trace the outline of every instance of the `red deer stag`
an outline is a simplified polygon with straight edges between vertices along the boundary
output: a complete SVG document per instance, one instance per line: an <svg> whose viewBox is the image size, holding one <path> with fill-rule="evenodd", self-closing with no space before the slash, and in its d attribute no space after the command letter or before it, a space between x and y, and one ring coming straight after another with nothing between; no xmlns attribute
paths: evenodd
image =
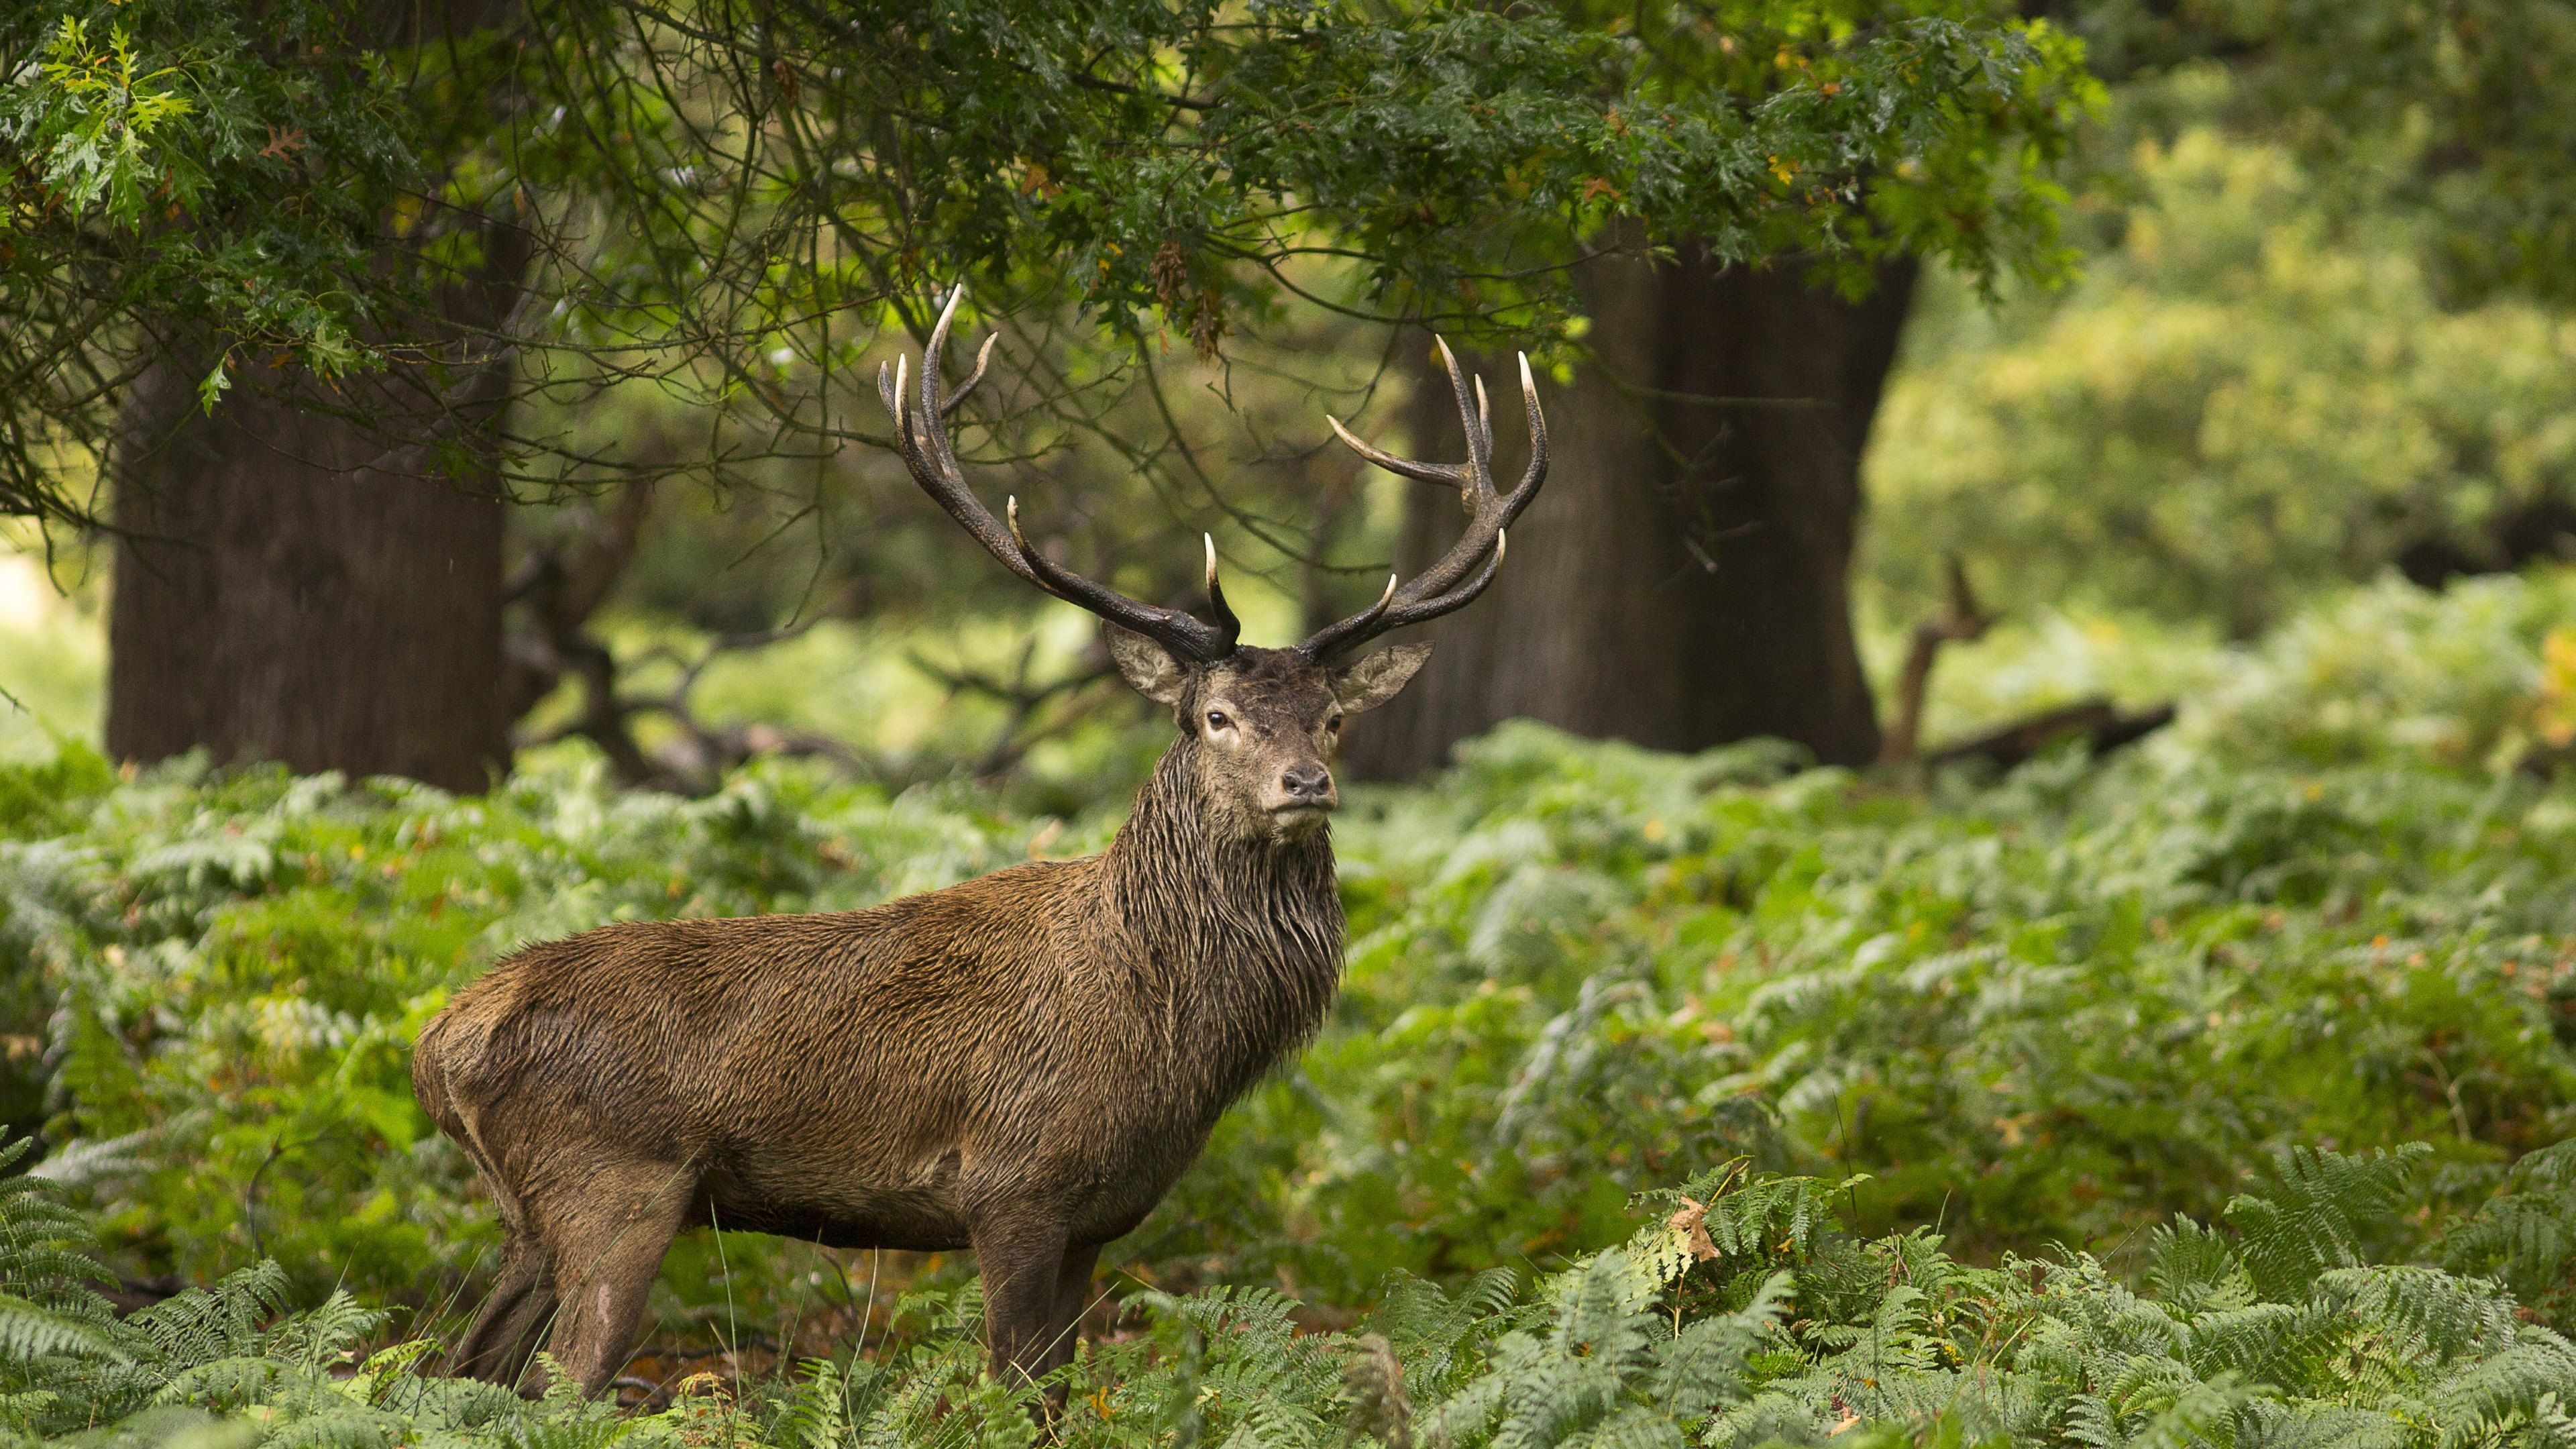
<svg viewBox="0 0 2576 1449"><path fill-rule="evenodd" d="M1018 866L954 887L853 912L613 925L516 952L460 994L421 1034L412 1068L418 1101L477 1166L507 1231L494 1289L453 1356L459 1372L523 1385L540 1342L592 1394L622 1368L665 1249L684 1226L717 1224L851 1247L975 1251L984 1286L992 1371L1040 1377L1067 1361L1099 1251L1142 1221L1199 1152L1220 1112L1318 1029L1339 981L1344 929L1326 818L1338 801L1330 766L1345 718L1389 700L1429 654L1416 643L1341 662L1371 637L1461 608L1493 580L1511 523L1537 493L1548 467L1544 423L1525 359L1521 371L1532 445L1528 471L1507 495L1494 486L1486 405L1442 347L1469 440L1464 466L1399 460L1333 427L1372 464L1461 491L1469 521L1454 549L1427 571L1292 649L1242 647L1208 550L1208 619L1135 601L1066 569L989 511L967 487L942 421L983 375L989 342L958 398L943 400L938 367L959 295L952 293L928 342L916 401L906 400L904 366L878 379L910 470L922 488L1016 575L1103 618L1114 661L1136 690L1174 711L1179 731L1105 854Z"/></svg>

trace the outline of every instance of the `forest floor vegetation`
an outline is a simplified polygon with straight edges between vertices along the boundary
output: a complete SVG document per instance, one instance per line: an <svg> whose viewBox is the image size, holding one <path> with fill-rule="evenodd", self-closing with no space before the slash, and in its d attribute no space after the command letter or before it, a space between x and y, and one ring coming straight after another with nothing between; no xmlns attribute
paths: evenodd
<svg viewBox="0 0 2576 1449"><path fill-rule="evenodd" d="M0 1212L0 1424L13 1437L210 1445L740 1443L1706 1444L2576 1446L2576 786L2557 766L2576 729L2576 584L2547 573L2421 594L2392 584L2319 609L2236 661L2165 736L2102 761L2057 754L1997 780L1811 770L1767 745L1673 757L1508 726L1427 787L1359 793L1335 829L1352 929L1345 994L1319 1042L1225 1119L1201 1164L1110 1265L1060 1416L1041 1430L1014 1389L979 1377L975 1294L963 1258L840 1253L748 1235L689 1234L668 1260L626 1407L518 1399L422 1374L481 1284L495 1229L468 1167L410 1100L408 1044L453 991L513 945L620 919L851 907L1106 841L1121 803L1038 819L964 784L891 792L790 765L752 765L703 800L612 789L595 766L556 759L470 800L407 784L176 765L124 776L81 747L0 771L0 1113L39 1146Z"/></svg>

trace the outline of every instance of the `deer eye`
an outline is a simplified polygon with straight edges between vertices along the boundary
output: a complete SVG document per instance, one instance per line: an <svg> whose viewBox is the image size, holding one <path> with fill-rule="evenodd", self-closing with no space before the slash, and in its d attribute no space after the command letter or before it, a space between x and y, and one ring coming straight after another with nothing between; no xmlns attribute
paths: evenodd
<svg viewBox="0 0 2576 1449"><path fill-rule="evenodd" d="M1228 715L1221 711L1211 710L1206 715L1208 726L1213 730L1220 730L1230 728L1232 723Z"/></svg>
<svg viewBox="0 0 2576 1449"><path fill-rule="evenodd" d="M1338 733L1344 722L1343 715L1335 714L1326 720L1326 730Z"/></svg>

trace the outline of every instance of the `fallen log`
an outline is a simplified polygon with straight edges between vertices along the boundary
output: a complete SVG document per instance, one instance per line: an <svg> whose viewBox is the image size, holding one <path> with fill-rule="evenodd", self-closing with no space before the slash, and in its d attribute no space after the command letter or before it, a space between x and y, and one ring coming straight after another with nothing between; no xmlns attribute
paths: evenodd
<svg viewBox="0 0 2576 1449"><path fill-rule="evenodd" d="M2134 742L2170 723L2176 716L2176 706L2167 702L2133 713L2123 712L2109 699L2094 697L1997 727L1925 755L1925 765L1935 768L1981 760L2005 772L2070 739L2085 737L2090 753L2097 757Z"/></svg>

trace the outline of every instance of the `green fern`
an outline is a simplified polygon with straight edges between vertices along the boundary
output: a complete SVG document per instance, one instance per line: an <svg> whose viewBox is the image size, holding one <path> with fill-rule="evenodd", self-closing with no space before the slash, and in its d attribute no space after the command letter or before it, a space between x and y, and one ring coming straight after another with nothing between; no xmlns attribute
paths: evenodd
<svg viewBox="0 0 2576 1449"><path fill-rule="evenodd" d="M2562 1326L2576 1316L2576 1137L2528 1154L2516 1162L2499 1191L2443 1243L2443 1263L2455 1270L2497 1276L2521 1301Z"/></svg>
<svg viewBox="0 0 2576 1449"><path fill-rule="evenodd" d="M2425 1266L2363 1262L2413 1155L2293 1154L2272 1183L2232 1205L2222 1229L2179 1218L2152 1236L2138 1287L2078 1252L2046 1265L2010 1257L1991 1269L1958 1263L1928 1229L1863 1242L1834 1223L1831 1190L1811 1179L1703 1178L1658 1198L1630 1248L1601 1251L1528 1286L1497 1270L1450 1291L1412 1278L1390 1279L1374 1312L1348 1332L1301 1330L1298 1304L1266 1288L1136 1293L1125 1306L1133 1330L1087 1346L1049 1385L1064 1403L1041 1426L1036 1389L985 1375L975 1289L907 1295L901 1312L921 1330L876 1364L809 1361L747 1398L692 1392L660 1414L624 1414L557 1384L533 1403L496 1386L420 1378L425 1342L358 1354L382 1320L344 1295L288 1312L285 1275L264 1264L118 1321L83 1284L80 1225L39 1187L0 1193L0 1239L27 1277L0 1281L0 1437L11 1445L80 1432L105 1445L177 1442L228 1449L600 1449L1038 1449L1755 1449L1776 1442L1887 1449L2576 1449L2576 1345L2522 1318L2505 1284ZM2555 1190L2546 1163L2513 1190Z"/></svg>
<svg viewBox="0 0 2576 1449"><path fill-rule="evenodd" d="M2412 1166L2430 1154L2428 1145L2417 1143L2359 1156L2301 1146L2275 1154L2272 1182L2261 1192L2237 1196L2227 1206L2224 1219L2241 1233L2239 1255L2266 1295L2288 1294L2328 1270L2362 1265L2366 1225L2396 1216Z"/></svg>

